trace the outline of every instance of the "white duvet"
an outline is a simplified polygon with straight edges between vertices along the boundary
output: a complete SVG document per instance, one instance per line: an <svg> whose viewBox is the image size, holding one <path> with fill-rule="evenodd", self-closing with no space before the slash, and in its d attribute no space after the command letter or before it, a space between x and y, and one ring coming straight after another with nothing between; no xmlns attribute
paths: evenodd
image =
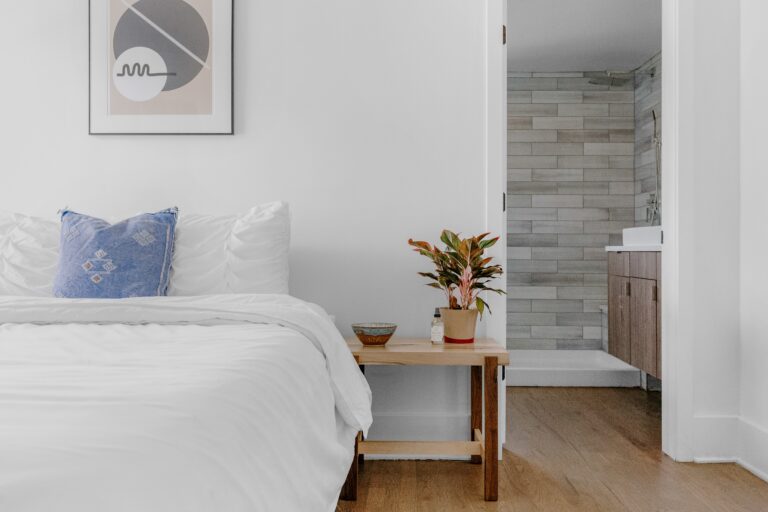
<svg viewBox="0 0 768 512"><path fill-rule="evenodd" d="M333 511L352 458L355 433L371 426L370 391L336 328L321 309L287 295L226 295L90 301L37 298L0 298L0 512L180 512Z"/></svg>

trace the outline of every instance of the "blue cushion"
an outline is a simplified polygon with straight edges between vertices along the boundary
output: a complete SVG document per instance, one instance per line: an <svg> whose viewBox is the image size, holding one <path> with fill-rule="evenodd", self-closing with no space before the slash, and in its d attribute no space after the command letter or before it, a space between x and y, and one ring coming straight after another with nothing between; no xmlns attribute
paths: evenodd
<svg viewBox="0 0 768 512"><path fill-rule="evenodd" d="M65 210L61 215L61 228L59 265L53 288L55 296L70 298L118 298L167 295L178 209L174 208L155 213L140 215L113 225L103 220Z"/></svg>

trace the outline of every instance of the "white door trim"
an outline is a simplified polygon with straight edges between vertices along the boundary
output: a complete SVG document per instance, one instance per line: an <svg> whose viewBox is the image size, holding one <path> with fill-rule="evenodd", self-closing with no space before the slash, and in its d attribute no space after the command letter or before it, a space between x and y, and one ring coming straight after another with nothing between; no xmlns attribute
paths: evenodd
<svg viewBox="0 0 768 512"><path fill-rule="evenodd" d="M663 137L662 176L664 249L662 255L662 369L663 392L662 413L662 450L676 461L693 461L694 426L693 421L693 370L694 340L692 311L681 294L681 289L692 290L691 272L680 273L685 261L692 261L686 250L692 246L693 220L680 206L693 191L693 163L691 159L693 145L691 124L694 112L690 84L681 84L681 77L694 75L685 71L695 63L682 59L680 55L692 55L694 20L690 17L681 15L682 6L687 14L693 12L693 0L665 0L662 4L662 130Z"/></svg>
<svg viewBox="0 0 768 512"><path fill-rule="evenodd" d="M501 238L490 253L506 271L506 214L503 208L503 195L506 191L506 67L507 63L506 48L502 43L502 29L506 22L507 0L485 0L484 4L486 28L485 57L485 105L486 109L485 124L485 185L486 193L485 216L485 229ZM502 344L506 344L506 296L489 294L486 298L493 312L484 318L484 327L486 335ZM500 453L505 440L506 428L506 384L501 379L501 372L499 372L499 419ZM506 276L500 280L500 287L505 288Z"/></svg>

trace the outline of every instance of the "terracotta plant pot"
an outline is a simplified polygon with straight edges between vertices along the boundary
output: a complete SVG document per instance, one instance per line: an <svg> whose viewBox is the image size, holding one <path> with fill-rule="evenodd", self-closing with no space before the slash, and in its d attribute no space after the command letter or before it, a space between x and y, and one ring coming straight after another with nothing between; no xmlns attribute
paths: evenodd
<svg viewBox="0 0 768 512"><path fill-rule="evenodd" d="M473 343L474 339L478 313L477 309L463 310L454 310L446 308L440 308L441 314L444 324L444 339L445 343L451 343L464 344Z"/></svg>

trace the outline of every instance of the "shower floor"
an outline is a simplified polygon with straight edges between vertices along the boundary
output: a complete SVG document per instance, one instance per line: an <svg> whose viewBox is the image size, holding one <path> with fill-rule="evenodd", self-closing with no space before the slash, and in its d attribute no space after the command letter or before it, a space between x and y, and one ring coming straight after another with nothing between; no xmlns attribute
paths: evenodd
<svg viewBox="0 0 768 512"><path fill-rule="evenodd" d="M510 350L510 364L507 368L507 385L522 387L534 386L549 387L639 387L641 383L641 374L639 370L601 350Z"/></svg>

